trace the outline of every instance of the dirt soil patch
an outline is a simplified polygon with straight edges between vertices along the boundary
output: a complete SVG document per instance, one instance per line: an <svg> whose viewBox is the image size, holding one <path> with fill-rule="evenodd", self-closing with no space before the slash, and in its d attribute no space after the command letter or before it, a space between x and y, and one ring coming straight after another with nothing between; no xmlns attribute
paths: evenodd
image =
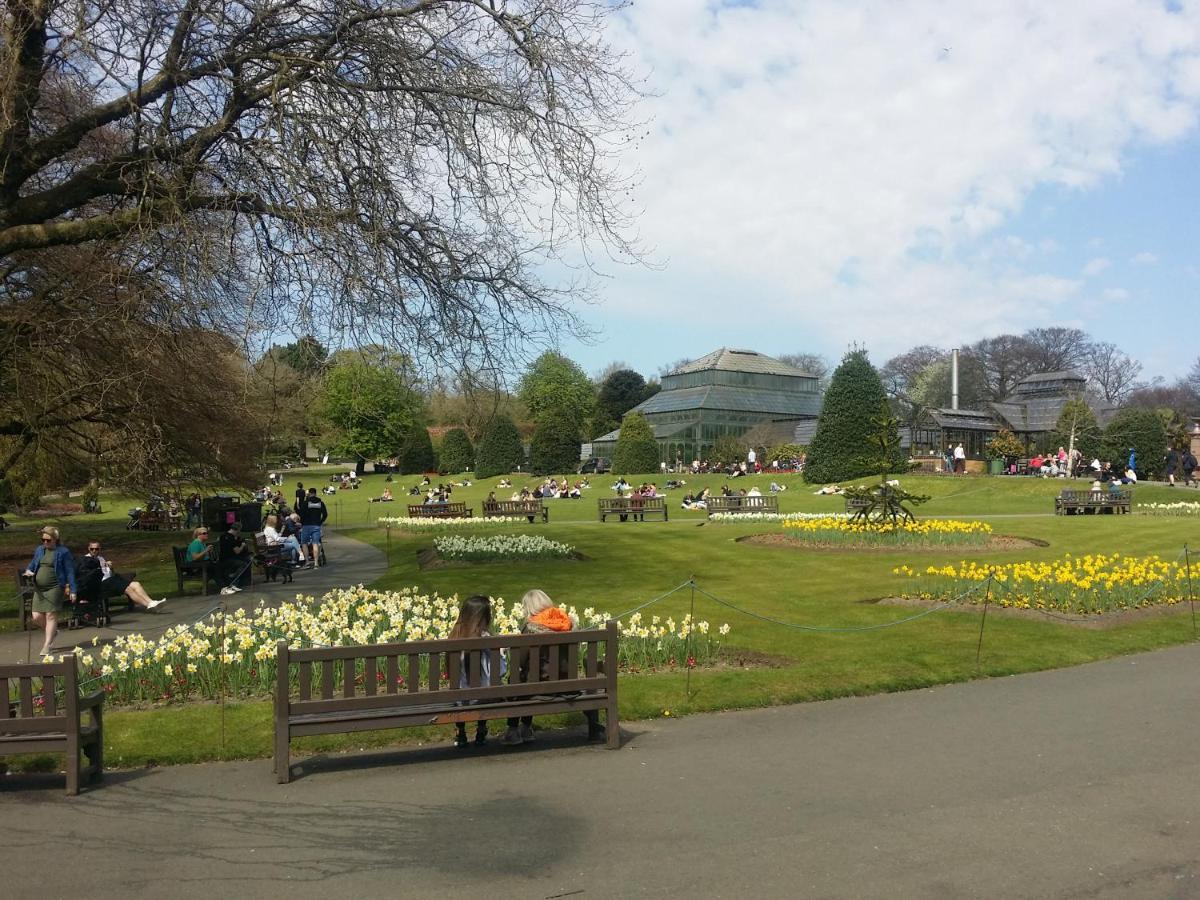
<svg viewBox="0 0 1200 900"><path fill-rule="evenodd" d="M757 669L763 668L780 669L794 665L795 661L786 657L774 656L741 648L723 648L718 651L717 658L712 665L697 666L695 671L702 672ZM666 665L661 667L642 669L630 669L622 667L621 671L636 674L672 673L686 671L683 665Z"/></svg>
<svg viewBox="0 0 1200 900"><path fill-rule="evenodd" d="M1187 611L1187 604L1180 603L1109 612L1089 615L1056 611L1012 608L988 605L988 615L1039 621L1050 621L1085 629L1102 630L1178 614ZM934 601L911 598L892 597L861 601L865 603L912 608L927 608L938 605L938 601ZM978 616L982 616L983 608L981 604L965 604L949 608L947 612L966 612Z"/></svg>
<svg viewBox="0 0 1200 900"><path fill-rule="evenodd" d="M772 533L739 537L736 541L807 551L827 552L930 553L942 552L959 556L996 552L1016 551L1049 546L1047 542L1037 539L1006 535L993 535L984 544L948 545L923 545L913 544L889 546L885 545L866 545L826 544L804 540L785 533Z"/></svg>

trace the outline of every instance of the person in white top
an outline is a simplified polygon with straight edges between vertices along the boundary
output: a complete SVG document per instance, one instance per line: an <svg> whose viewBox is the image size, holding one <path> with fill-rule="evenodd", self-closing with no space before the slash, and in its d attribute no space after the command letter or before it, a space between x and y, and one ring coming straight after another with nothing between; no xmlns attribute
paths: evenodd
<svg viewBox="0 0 1200 900"><path fill-rule="evenodd" d="M298 563L301 555L301 547L298 540L294 535L284 538L277 528L278 521L276 516L272 515L267 517L263 530L264 538L269 546L282 545L287 549L294 563Z"/></svg>
<svg viewBox="0 0 1200 900"><path fill-rule="evenodd" d="M960 441L955 447L953 452L954 458L954 469L956 473L965 473L965 467L966 455L964 449Z"/></svg>

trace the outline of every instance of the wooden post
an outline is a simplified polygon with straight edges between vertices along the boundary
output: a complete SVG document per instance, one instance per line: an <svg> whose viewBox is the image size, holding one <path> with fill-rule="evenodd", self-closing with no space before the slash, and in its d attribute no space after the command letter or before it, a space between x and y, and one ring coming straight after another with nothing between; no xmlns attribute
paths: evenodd
<svg viewBox="0 0 1200 900"><path fill-rule="evenodd" d="M619 718L617 696L618 644L619 638L616 620L608 620L606 627L607 634L605 656L607 705L605 721L607 733L607 748L612 749L620 749Z"/></svg>
<svg viewBox="0 0 1200 900"><path fill-rule="evenodd" d="M277 667L275 697L274 724L275 738L274 769L278 784L288 783L290 779L288 706L289 702L289 657L287 640L277 640L276 663Z"/></svg>

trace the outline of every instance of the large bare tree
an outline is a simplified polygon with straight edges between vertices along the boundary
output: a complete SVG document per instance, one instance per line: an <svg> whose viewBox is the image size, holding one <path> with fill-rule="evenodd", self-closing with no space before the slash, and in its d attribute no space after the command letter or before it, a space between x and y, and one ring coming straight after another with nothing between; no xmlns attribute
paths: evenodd
<svg viewBox="0 0 1200 900"><path fill-rule="evenodd" d="M180 285L189 310L239 335L251 327L310 326L319 333L384 339L442 361L502 352L571 323L575 284L550 288L537 275L568 241L600 239L615 254L632 254L623 195L631 186L616 174L615 153L635 138L627 114L635 94L618 57L604 42L604 21L621 5L603 0L231 0L8 0L0 55L0 258L51 247L106 241L149 243ZM213 278L237 276L239 290L222 306L209 293Z"/></svg>
<svg viewBox="0 0 1200 900"><path fill-rule="evenodd" d="M61 396L0 409L0 435L9 435L9 453L45 440L52 428L91 428L97 416L127 423L120 412L172 397L171 391L130 388L130 367L94 350L100 334L118 351L128 341L175 351L173 376L203 380L210 374L192 351L216 334L235 347L288 330L333 342L383 343L431 366L501 373L521 354L579 324L573 309L587 294L586 267L598 245L614 256L636 256L625 211L629 184L617 173L616 156L636 136L628 116L637 92L604 37L605 22L621 5L607 0L103 0L7 0L0 38L0 336L10 354L0 380L14 380L37 346L42 369L64 369L66 346L75 356ZM550 267L583 259L584 276L548 285L540 275ZM249 396L220 398L232 418L241 420ZM132 368L160 376L148 356ZM145 438L165 436L154 419Z"/></svg>

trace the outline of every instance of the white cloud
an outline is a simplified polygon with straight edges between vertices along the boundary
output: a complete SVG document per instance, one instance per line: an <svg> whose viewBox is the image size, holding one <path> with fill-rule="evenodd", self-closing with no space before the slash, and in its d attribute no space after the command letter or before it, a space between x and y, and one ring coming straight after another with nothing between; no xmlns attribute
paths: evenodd
<svg viewBox="0 0 1200 900"><path fill-rule="evenodd" d="M747 303L829 346L879 328L899 350L916 342L952 341L1064 319L1059 309L1080 290L1076 281L1043 274L1025 239L988 245L1039 185L1089 188L1120 173L1123 157L1138 146L1176 140L1195 129L1200 91L1200 8L1171 12L1158 0L1112 0L1051 4L1036 0L1003 2L763 0L753 5L720 6L704 0L634 3L614 38L647 73L649 135L632 159L643 173L641 233L668 266L659 278L617 279L608 295L644 317L714 316Z"/></svg>
<svg viewBox="0 0 1200 900"><path fill-rule="evenodd" d="M1138 253L1131 258L1131 263L1138 265L1152 265L1158 262L1159 257L1155 254L1147 251L1143 251Z"/></svg>
<svg viewBox="0 0 1200 900"><path fill-rule="evenodd" d="M1130 298L1130 292L1122 288L1109 288L1102 291L1101 296L1103 300L1110 302L1122 302Z"/></svg>
<svg viewBox="0 0 1200 900"><path fill-rule="evenodd" d="M1082 274L1086 277L1092 277L1108 269L1112 265L1111 260L1101 257L1097 257L1088 261L1082 269Z"/></svg>

